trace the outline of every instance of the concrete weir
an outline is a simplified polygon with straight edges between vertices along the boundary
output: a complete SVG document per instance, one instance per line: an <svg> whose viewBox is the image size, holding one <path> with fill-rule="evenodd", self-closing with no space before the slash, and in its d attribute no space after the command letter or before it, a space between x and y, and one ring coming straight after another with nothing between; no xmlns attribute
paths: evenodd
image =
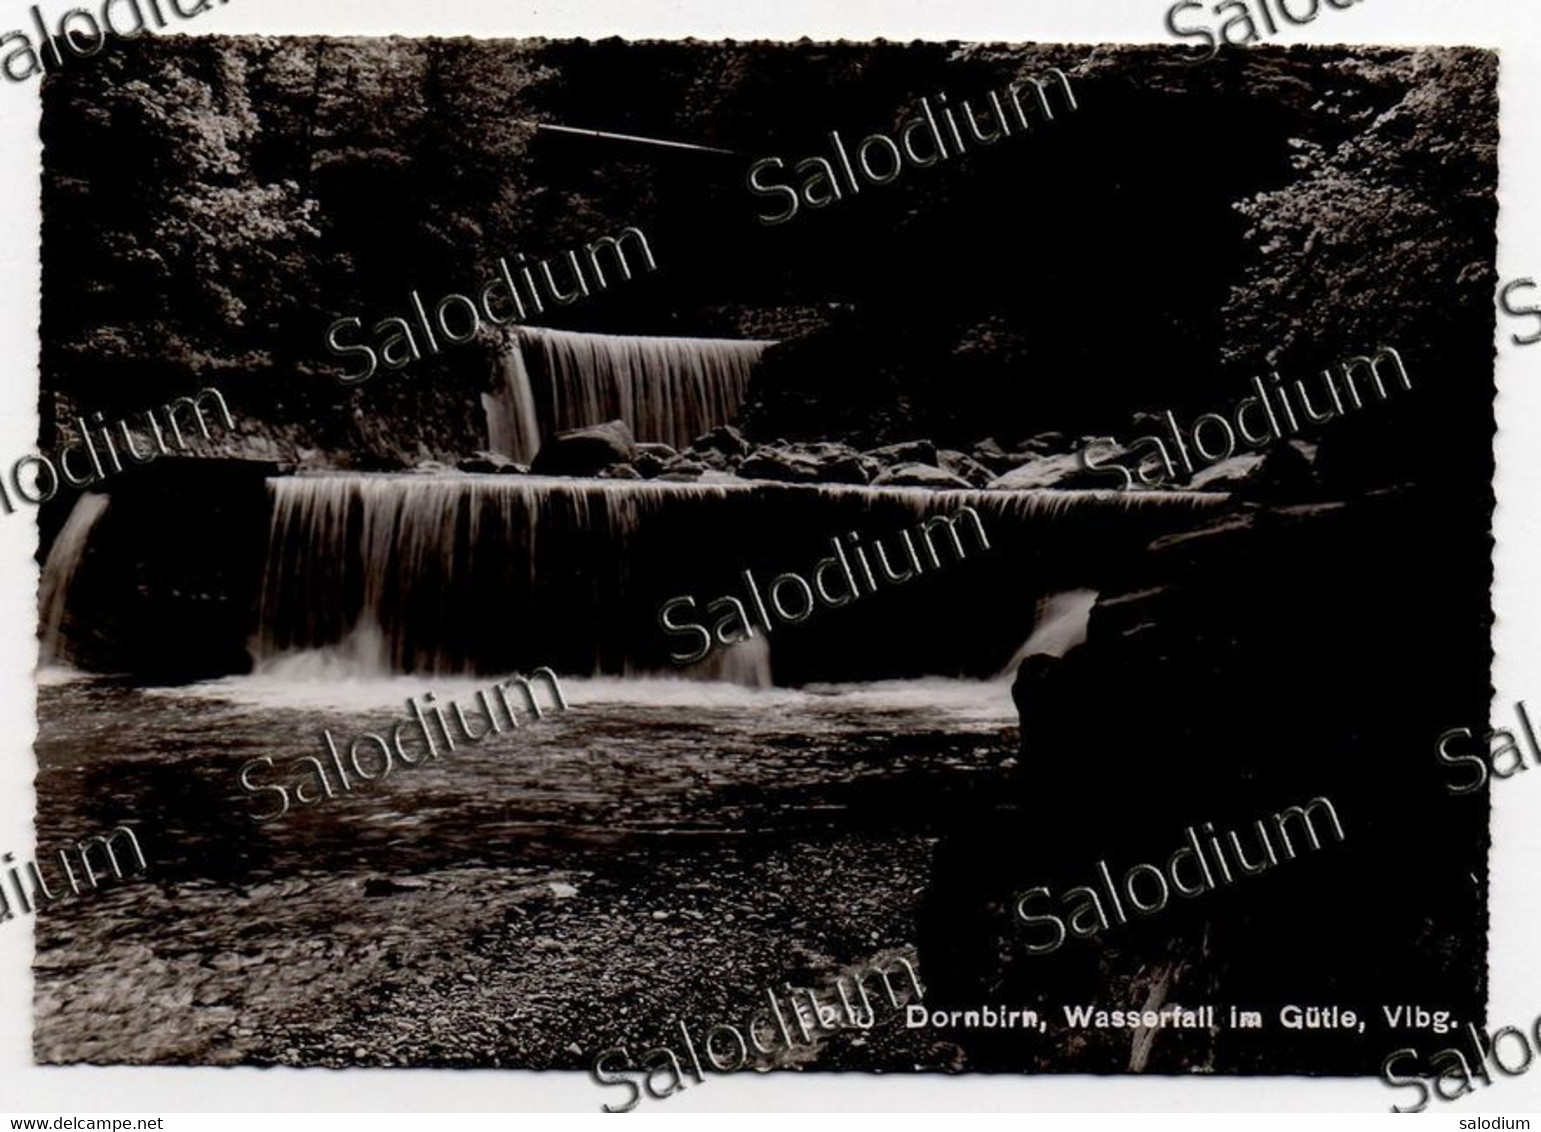
<svg viewBox="0 0 1541 1132"><path fill-rule="evenodd" d="M679 673L656 615L662 602L681 593L722 594L748 569L771 578L789 563L812 562L829 553L830 538L883 533L973 507L988 530L992 550L803 624L779 626L758 663L756 683L790 684L935 675L991 677L1007 663L1037 622L1039 599L1072 583L1094 582L1109 563L1162 535L1186 528L1224 497L1051 491L1019 492L753 483L711 485L545 477L339 473L259 478L253 465L233 465L214 475L211 462L165 461L151 467L156 479L128 479L45 579L58 609L50 650L89 670L200 676L246 671L292 653L323 650L361 674L507 672L547 664L563 674Z"/></svg>

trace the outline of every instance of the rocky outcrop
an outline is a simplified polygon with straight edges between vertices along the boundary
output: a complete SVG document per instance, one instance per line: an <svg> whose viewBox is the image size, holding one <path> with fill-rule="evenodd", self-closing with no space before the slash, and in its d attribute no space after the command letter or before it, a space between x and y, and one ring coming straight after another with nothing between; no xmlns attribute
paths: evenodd
<svg viewBox="0 0 1541 1132"><path fill-rule="evenodd" d="M1238 502L1132 556L1093 608L1087 641L1059 661L1035 656L1020 667L1013 691L1023 721L1017 788L981 801L941 843L919 939L929 1005L1098 1003L1247 1003L1274 1026L1282 1004L1339 1004L1379 1022L1376 1004L1428 999L1464 1018L1481 1019L1485 1000L1486 800L1451 798L1434 747L1436 736L1456 725L1483 727L1490 695L1489 518L1482 504L1400 490L1344 502L1265 506ZM1041 955L1025 951L1047 933L1013 916L1014 897L1037 885L1055 894L1035 910L1068 915L1060 896L1074 885L1096 883L1098 860L1119 876L1138 863L1162 864L1192 829L1250 830L1254 821L1319 797L1329 798L1347 834L1343 842L1167 906ZM1000 1033L958 1032L973 1069L1177 1072L1201 1064L1213 1072L1375 1073L1392 1039L1368 1044L1355 1030L1311 1033L1309 1041L1254 1042L1226 1027L1217 1032L1157 1032L1138 1065L1127 1033L1086 1031L1051 1046ZM1439 577L1437 599L1422 583Z"/></svg>
<svg viewBox="0 0 1541 1132"><path fill-rule="evenodd" d="M543 444L532 466L532 472L541 475L592 476L607 468L632 462L638 454L636 442L628 426L621 420L613 420L602 424L558 433Z"/></svg>

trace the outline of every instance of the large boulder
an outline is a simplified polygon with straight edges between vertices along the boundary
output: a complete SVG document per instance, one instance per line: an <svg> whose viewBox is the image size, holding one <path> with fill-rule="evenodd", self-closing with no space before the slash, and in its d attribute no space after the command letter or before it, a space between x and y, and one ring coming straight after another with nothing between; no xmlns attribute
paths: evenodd
<svg viewBox="0 0 1541 1132"><path fill-rule="evenodd" d="M994 490L1014 490L1059 488L1063 489L1108 487L1114 486L1106 475L1099 476L1083 467L1079 452L1043 456L1022 465L994 479L988 486Z"/></svg>
<svg viewBox="0 0 1541 1132"><path fill-rule="evenodd" d="M644 478L651 479L659 475L669 466L670 462L650 452L640 452L631 466Z"/></svg>
<svg viewBox="0 0 1541 1132"><path fill-rule="evenodd" d="M600 424L559 433L544 443L536 457L531 470L539 475L593 476L605 468L621 464L629 464L638 456L636 442L628 426L619 419Z"/></svg>
<svg viewBox="0 0 1541 1132"><path fill-rule="evenodd" d="M869 484L877 473L876 466L860 455L853 453L825 461L821 468L822 477L826 482L861 486Z"/></svg>
<svg viewBox="0 0 1541 1132"><path fill-rule="evenodd" d="M696 438L691 445L691 450L700 453L715 451L727 456L735 457L747 455L752 447L740 431L731 425L722 425L705 434Z"/></svg>
<svg viewBox="0 0 1541 1132"><path fill-rule="evenodd" d="M965 453L954 450L938 450L938 464L943 470L961 478L974 487L984 487L992 481L997 473Z"/></svg>
<svg viewBox="0 0 1541 1132"><path fill-rule="evenodd" d="M886 465L891 466L908 463L919 463L937 466L937 450L935 444L928 440L916 440L893 444L869 450L865 454Z"/></svg>
<svg viewBox="0 0 1541 1132"><path fill-rule="evenodd" d="M864 456L847 444L834 442L806 442L787 446L787 452L813 460L818 467L820 479L824 482L857 485L867 485L882 469L882 465Z"/></svg>
<svg viewBox="0 0 1541 1132"><path fill-rule="evenodd" d="M1192 476L1188 486L1196 490L1221 491L1231 490L1255 478L1262 468L1265 458L1263 454L1255 452L1245 452L1199 470Z"/></svg>
<svg viewBox="0 0 1541 1132"><path fill-rule="evenodd" d="M813 457L772 447L761 447L741 463L736 471L741 478L769 480L788 483L816 483L822 480L820 463Z"/></svg>
<svg viewBox="0 0 1541 1132"><path fill-rule="evenodd" d="M1007 472L1037 458L1037 453L1006 452L993 437L987 437L975 445L972 454L973 459L997 475Z"/></svg>
<svg viewBox="0 0 1541 1132"><path fill-rule="evenodd" d="M884 471L874 479L873 486L915 486L935 488L966 489L971 486L966 480L934 466L914 462L900 464Z"/></svg>

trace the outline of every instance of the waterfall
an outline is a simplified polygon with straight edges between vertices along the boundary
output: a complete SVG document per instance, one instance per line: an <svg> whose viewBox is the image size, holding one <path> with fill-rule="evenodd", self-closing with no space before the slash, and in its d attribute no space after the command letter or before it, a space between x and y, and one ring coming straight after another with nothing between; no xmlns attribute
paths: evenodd
<svg viewBox="0 0 1541 1132"><path fill-rule="evenodd" d="M56 537L43 566L39 589L40 667L59 665L70 659L71 654L64 632L72 584L83 561L92 531L108 509L109 499L105 494L86 492L78 498L68 518Z"/></svg>
<svg viewBox="0 0 1541 1132"><path fill-rule="evenodd" d="M1014 679L1018 665L1029 656L1038 654L1062 657L1072 648L1086 641L1091 611L1099 595L1092 589L1078 588L1048 595L1039 600L1035 625L1031 634L1000 674L1001 679Z"/></svg>
<svg viewBox="0 0 1541 1132"><path fill-rule="evenodd" d="M940 491L831 485L695 484L524 477L332 474L269 479L271 524L252 653L259 671L298 669L316 677L402 673L485 674L550 665L563 673L621 674L650 672L759 685L769 682L773 655L777 680L898 678L929 673L991 675L1020 643L1040 588L1031 580L1045 554L1093 564L1113 549L1133 551L1192 512L1213 506L1225 497L1150 493ZM775 631L685 673L670 665L658 615L662 602L686 592L706 602L729 591L745 567L768 578L782 571L807 571L843 532L882 533L972 505L991 534L989 554L952 568L952 582L943 573Z"/></svg>
<svg viewBox="0 0 1541 1132"><path fill-rule="evenodd" d="M773 686L770 645L765 638L759 636L714 651L709 656L686 669L686 674L692 678L711 682L726 683L753 688L767 688Z"/></svg>
<svg viewBox="0 0 1541 1132"><path fill-rule="evenodd" d="M532 463L540 445L540 430L533 390L521 348L516 344L505 353L502 361L503 388L498 394L482 394L482 401L488 424L488 450L507 456L525 465Z"/></svg>
<svg viewBox="0 0 1541 1132"><path fill-rule="evenodd" d="M525 327L517 331L504 368L504 390L484 397L490 449L524 463L533 459L542 436L615 419L626 421L637 440L663 442L680 449L711 428L734 421L746 395L751 374L769 341L604 335Z"/></svg>

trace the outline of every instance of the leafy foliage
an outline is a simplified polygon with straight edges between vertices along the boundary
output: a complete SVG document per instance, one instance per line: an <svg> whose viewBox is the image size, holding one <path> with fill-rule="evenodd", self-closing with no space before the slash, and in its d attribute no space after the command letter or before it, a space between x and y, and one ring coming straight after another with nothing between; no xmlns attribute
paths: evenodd
<svg viewBox="0 0 1541 1132"><path fill-rule="evenodd" d="M1312 112L1341 127L1341 141L1290 137L1295 180L1240 200L1235 208L1249 223L1250 256L1227 304L1227 360L1255 362L1264 343L1272 361L1312 359L1394 343L1402 349L1443 346L1457 332L1490 319L1497 145L1496 59L1488 52L1424 50L1371 53L1345 58L1327 71L1331 82Z"/></svg>
<svg viewBox="0 0 1541 1132"><path fill-rule="evenodd" d="M349 389L338 384L321 333L336 318L406 314L411 289L428 298L475 287L501 255L549 256L632 224L647 232L662 269L645 282L545 314L547 323L606 332L770 335L790 340L757 380L749 420L760 435L1009 440L1047 429L1125 433L1132 410L1216 404L1265 359L1310 364L1391 341L1479 362L1491 316L1496 125L1494 56L1477 50L1238 49L1199 69L1158 48L956 44L734 44L291 38L128 40L45 82L44 383L72 398L145 404L161 384L240 379L247 411L307 426L320 446L379 446L378 432L405 431L404 451L443 456L476 448L488 358L469 346ZM832 130L851 143L915 116L921 96L980 100L1052 65L1073 77L1079 111L851 196L772 229L759 225L743 176L756 157L828 155ZM730 156L543 131L542 123L720 147ZM391 426L360 421L363 403Z"/></svg>

